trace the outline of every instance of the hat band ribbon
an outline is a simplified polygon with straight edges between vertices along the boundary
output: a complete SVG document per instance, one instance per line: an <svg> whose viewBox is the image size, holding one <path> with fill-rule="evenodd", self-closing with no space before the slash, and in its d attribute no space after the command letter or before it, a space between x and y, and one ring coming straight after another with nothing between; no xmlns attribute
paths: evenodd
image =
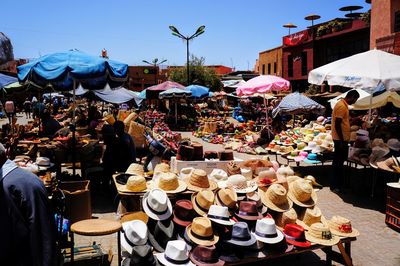
<svg viewBox="0 0 400 266"><path fill-rule="evenodd" d="M239 211L239 215L250 216L258 216L258 213L252 213L243 211Z"/></svg>
<svg viewBox="0 0 400 266"><path fill-rule="evenodd" d="M164 253L164 258L169 262L173 264L187 264L185 263L189 262L189 258L188 258L184 260L176 260L169 257L165 254Z"/></svg>
<svg viewBox="0 0 400 266"><path fill-rule="evenodd" d="M207 213L208 211L208 210L202 207L199 203L197 199L197 197L195 197L195 201L197 205L197 207L199 207L202 211Z"/></svg>
<svg viewBox="0 0 400 266"><path fill-rule="evenodd" d="M168 210L168 207L166 210L162 211L158 211L153 209L149 204L147 200L146 199L146 204L149 209L156 214L159 215L165 214Z"/></svg>
<svg viewBox="0 0 400 266"><path fill-rule="evenodd" d="M225 206L229 208L228 204L227 206L226 204L221 198L219 194L220 193L216 193L217 199L221 202L223 206Z"/></svg>
<svg viewBox="0 0 400 266"><path fill-rule="evenodd" d="M332 239L332 236L330 231L323 231L321 232L322 238L323 239L328 240Z"/></svg>
<svg viewBox="0 0 400 266"><path fill-rule="evenodd" d="M298 239L295 237L293 237L286 234L283 234L286 236L284 237L290 240L295 241Z"/></svg>
<svg viewBox="0 0 400 266"><path fill-rule="evenodd" d="M351 233L352 231L352 225L350 224L343 224L339 226L339 230L342 232L347 233Z"/></svg>
<svg viewBox="0 0 400 266"><path fill-rule="evenodd" d="M127 243L132 247L137 246L135 244L128 239L125 233L126 232L122 230L124 234L123 235Z"/></svg>
<svg viewBox="0 0 400 266"><path fill-rule="evenodd" d="M267 238L271 238L279 236L278 235L277 233L269 234L267 234L256 231L255 234L261 237Z"/></svg>
<svg viewBox="0 0 400 266"><path fill-rule="evenodd" d="M208 214L207 217L209 218L221 220L228 221L229 221L231 220L227 217L215 215L212 215Z"/></svg>
<svg viewBox="0 0 400 266"><path fill-rule="evenodd" d="M191 234L196 238L203 240L211 240L215 237L213 235L207 236L202 236L197 234L191 230Z"/></svg>

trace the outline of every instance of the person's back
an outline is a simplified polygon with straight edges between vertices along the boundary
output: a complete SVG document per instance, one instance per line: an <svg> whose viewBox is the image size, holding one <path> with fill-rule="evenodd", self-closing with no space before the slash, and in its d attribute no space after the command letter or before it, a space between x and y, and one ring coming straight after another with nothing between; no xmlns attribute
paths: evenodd
<svg viewBox="0 0 400 266"><path fill-rule="evenodd" d="M43 135L49 137L53 137L56 132L62 128L62 127L60 124L60 123L47 113L49 111L45 111L47 112L43 114L43 119L42 123L43 131L42 130Z"/></svg>
<svg viewBox="0 0 400 266"><path fill-rule="evenodd" d="M118 164L118 171L126 171L130 164L136 161L136 151L134 142L131 136L124 131L124 123L121 121L116 121L113 126L114 126L114 129L117 136L116 143L117 150L119 151L118 156L119 157Z"/></svg>

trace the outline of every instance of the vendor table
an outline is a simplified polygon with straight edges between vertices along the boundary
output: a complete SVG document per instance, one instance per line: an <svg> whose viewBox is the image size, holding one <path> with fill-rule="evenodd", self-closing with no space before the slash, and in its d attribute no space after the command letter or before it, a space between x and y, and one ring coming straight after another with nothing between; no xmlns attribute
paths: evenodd
<svg viewBox="0 0 400 266"><path fill-rule="evenodd" d="M121 266L121 246L120 241L122 225L119 221L113 221L101 219L86 219L88 220L83 220L75 223L71 225L71 240L72 244L71 259L72 266L74 262L74 251L73 253L74 245L74 233L79 235L88 236L100 236L112 234L117 233L118 260L118 265Z"/></svg>
<svg viewBox="0 0 400 266"><path fill-rule="evenodd" d="M311 246L310 248L298 249L293 249L292 251L285 253L269 254L265 255L263 252L259 252L258 257L248 257L241 260L237 262L231 263L226 263L226 265L246 265L251 263L267 261L295 255L320 249L326 254L326 265L332 265L332 261L338 262L347 266L353 265L351 255L351 242L356 240L356 238L342 238L337 245L340 252L333 251L332 247L329 247L316 244Z"/></svg>

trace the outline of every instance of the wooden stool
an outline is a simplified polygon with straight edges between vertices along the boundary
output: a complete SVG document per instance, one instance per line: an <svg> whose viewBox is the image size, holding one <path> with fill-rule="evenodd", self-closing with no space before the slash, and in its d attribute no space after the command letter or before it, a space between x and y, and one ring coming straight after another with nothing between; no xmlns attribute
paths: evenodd
<svg viewBox="0 0 400 266"><path fill-rule="evenodd" d="M79 235L88 236L100 236L112 234L117 232L117 238L118 244L117 242L118 252L118 265L121 266L121 253L120 234L122 227L121 223L119 221L115 221L100 219L86 219L88 220L83 220L75 223L71 225L71 240L72 244L71 257L71 266L74 262L74 233Z"/></svg>

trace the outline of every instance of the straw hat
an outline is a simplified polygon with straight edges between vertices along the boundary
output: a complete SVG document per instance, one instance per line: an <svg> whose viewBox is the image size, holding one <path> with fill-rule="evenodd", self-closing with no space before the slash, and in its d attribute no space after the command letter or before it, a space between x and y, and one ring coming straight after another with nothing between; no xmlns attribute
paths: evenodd
<svg viewBox="0 0 400 266"><path fill-rule="evenodd" d="M289 189L288 196L293 202L299 206L304 207L311 207L315 205L317 201L317 196L310 183L306 180L302 179L299 179L289 184Z"/></svg>
<svg viewBox="0 0 400 266"><path fill-rule="evenodd" d="M275 145L271 150L271 152L277 153L280 149L281 146L279 145Z"/></svg>
<svg viewBox="0 0 400 266"><path fill-rule="evenodd" d="M186 183L183 181L178 179L177 175L173 173L169 172L164 172L159 174L158 179L157 181L151 183L153 187L157 187L163 190L167 193L174 194L185 191L187 187Z"/></svg>
<svg viewBox="0 0 400 266"><path fill-rule="evenodd" d="M339 242L340 238L334 235L333 236L328 226L321 223L315 223L313 224L312 224L307 232L305 232L305 236L308 241L318 244L326 246L331 246L335 245Z"/></svg>
<svg viewBox="0 0 400 266"><path fill-rule="evenodd" d="M277 180L277 176L275 171L273 168L269 168L269 169L259 172L258 177L258 185L260 188L264 188L268 186Z"/></svg>
<svg viewBox="0 0 400 266"><path fill-rule="evenodd" d="M218 205L225 206L229 208L227 209L233 210L237 208L237 202L238 200L236 192L232 189L230 188L223 188L218 190L215 196L215 203Z"/></svg>
<svg viewBox="0 0 400 266"><path fill-rule="evenodd" d="M194 169L193 167L185 167L187 168L182 168L180 171L179 175L180 179L185 180L190 177Z"/></svg>
<svg viewBox="0 0 400 266"><path fill-rule="evenodd" d="M204 189L213 190L217 189L217 184L213 181L209 181L207 174L204 170L200 169L197 169L193 170L191 175L189 179L187 179L187 187L189 190L196 191L200 191Z"/></svg>
<svg viewBox="0 0 400 266"><path fill-rule="evenodd" d="M286 177L286 180L288 184L289 184L299 179L300 177L296 175L293 175Z"/></svg>
<svg viewBox="0 0 400 266"><path fill-rule="evenodd" d="M288 156L287 154L287 159L294 160L296 156L297 157L299 153L299 151L297 150L293 150L293 152L292 150Z"/></svg>
<svg viewBox="0 0 400 266"><path fill-rule="evenodd" d="M137 175L131 175L128 179L126 184L126 188L131 191L134 192L143 192L147 190L147 185L146 180L143 176Z"/></svg>
<svg viewBox="0 0 400 266"><path fill-rule="evenodd" d="M321 184L317 183L315 177L311 175L308 175L304 177L304 180L308 181L313 187L324 187Z"/></svg>
<svg viewBox="0 0 400 266"><path fill-rule="evenodd" d="M192 194L191 198L192 204L194 209L199 215L204 216L206 215L211 205L213 205L215 198L215 196L213 192L209 190L203 190L199 192Z"/></svg>
<svg viewBox="0 0 400 266"><path fill-rule="evenodd" d="M307 230L308 230L311 225L315 223L324 223L327 221L326 220L323 216L320 209L316 206L313 208L307 208L304 214L303 219L297 219L296 223L302 226Z"/></svg>
<svg viewBox="0 0 400 266"><path fill-rule="evenodd" d="M379 168L386 171L394 172L394 168L392 167L396 166L395 162L395 158L393 156L383 161L377 162L376 164L378 167Z"/></svg>
<svg viewBox="0 0 400 266"><path fill-rule="evenodd" d="M346 218L339 216L333 216L332 219L328 220L327 223L332 233L335 235L343 237L356 237L360 235L359 231L353 228L350 220Z"/></svg>
<svg viewBox="0 0 400 266"><path fill-rule="evenodd" d="M132 163L128 168L125 173L128 174L144 176L144 170L143 165L138 164L136 163Z"/></svg>
<svg viewBox="0 0 400 266"><path fill-rule="evenodd" d="M207 217L196 217L195 219L194 217L192 224L187 227L186 230L188 236L191 241L199 245L208 246L209 246L213 245L217 243L219 239L219 236L214 233L213 230L211 222Z"/></svg>
<svg viewBox="0 0 400 266"><path fill-rule="evenodd" d="M264 205L273 210L279 212L284 212L288 210L293 207L293 202L287 198L287 192L285 188L281 185L279 184L272 184L265 193L260 191L258 192L262 194L261 199Z"/></svg>
<svg viewBox="0 0 400 266"><path fill-rule="evenodd" d="M287 224L295 224L297 220L297 215L296 211L292 208L290 208L290 209L284 212L279 213L277 217L275 219L277 227L282 230Z"/></svg>
<svg viewBox="0 0 400 266"><path fill-rule="evenodd" d="M231 175L226 181L222 181L218 182L218 186L219 188L223 188L230 187L234 189L236 193L241 193L243 194L257 190L258 187L255 181L248 181L243 175L237 174L235 175Z"/></svg>
<svg viewBox="0 0 400 266"><path fill-rule="evenodd" d="M229 161L231 162L228 162L227 167L227 172L229 176L231 175L240 174L241 172L239 165L233 161Z"/></svg>
<svg viewBox="0 0 400 266"><path fill-rule="evenodd" d="M154 172L154 176L156 176L160 173L170 172L170 165L166 163L160 163L156 165L153 171Z"/></svg>

